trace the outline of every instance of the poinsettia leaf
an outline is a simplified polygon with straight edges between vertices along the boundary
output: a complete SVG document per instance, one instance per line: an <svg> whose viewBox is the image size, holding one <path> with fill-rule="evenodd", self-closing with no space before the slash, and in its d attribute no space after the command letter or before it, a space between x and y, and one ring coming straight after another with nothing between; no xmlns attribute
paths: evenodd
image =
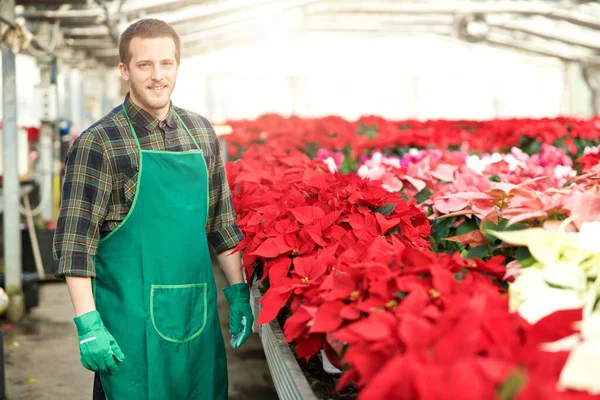
<svg viewBox="0 0 600 400"><path fill-rule="evenodd" d="M359 160L351 157L345 157L342 163L341 167L339 171L343 174L347 174L349 173L357 170L358 161Z"/></svg>
<svg viewBox="0 0 600 400"><path fill-rule="evenodd" d="M458 236L464 235L475 230L479 230L479 227L475 220L466 217L465 221L460 224L456 229L455 235Z"/></svg>
<svg viewBox="0 0 600 400"><path fill-rule="evenodd" d="M310 309L310 310L306 307L300 307L297 311L290 316L285 322L284 327L285 342L289 343L293 340L301 336L306 332L310 322L314 317L314 310Z"/></svg>
<svg viewBox="0 0 600 400"><path fill-rule="evenodd" d="M361 314L360 310L356 307L353 305L347 305L347 306L343 308L340 312L340 316L345 319L350 320L356 320L360 318Z"/></svg>
<svg viewBox="0 0 600 400"><path fill-rule="evenodd" d="M431 236L434 241L434 250L439 251L442 246L444 246L440 244L441 241L449 236L450 230L456 218L452 217L453 218L448 218L438 219L434 220L431 229Z"/></svg>
<svg viewBox="0 0 600 400"><path fill-rule="evenodd" d="M376 219L380 229L379 233L383 235L384 235L389 232L388 231L394 227L396 227L401 221L401 219L399 218L386 219L383 215L379 214L375 214Z"/></svg>
<svg viewBox="0 0 600 400"><path fill-rule="evenodd" d="M414 196L414 199L420 204L429 199L432 194L432 192L426 187Z"/></svg>
<svg viewBox="0 0 600 400"><path fill-rule="evenodd" d="M420 192L421 191L426 188L426 182L420 179L414 178L408 175L405 175L404 178L405 179Z"/></svg>
<svg viewBox="0 0 600 400"><path fill-rule="evenodd" d="M315 170L310 168L306 168L303 173L302 180L303 183L311 187L316 187L317 189L324 190L328 188L331 184L331 181L328 179L333 175L329 173L315 171Z"/></svg>
<svg viewBox="0 0 600 400"><path fill-rule="evenodd" d="M396 204L392 203L388 203L380 207L378 207L373 210L375 213L379 213L385 216L387 216L391 214L394 210L396 206Z"/></svg>
<svg viewBox="0 0 600 400"><path fill-rule="evenodd" d="M512 371L511 371L502 383L497 390L497 395L498 399L503 400L511 400L516 398L519 394L523 395L522 390L526 383L527 379L525 370L521 368L516 368Z"/></svg>
<svg viewBox="0 0 600 400"><path fill-rule="evenodd" d="M328 228L343 214L343 210L335 210L326 215L321 221L321 229L324 230Z"/></svg>
<svg viewBox="0 0 600 400"><path fill-rule="evenodd" d="M273 285L277 285L282 278L287 276L291 267L292 263L292 259L285 255L283 255L271 260L267 260L265 268L268 272L268 275Z"/></svg>
<svg viewBox="0 0 600 400"><path fill-rule="evenodd" d="M445 239L445 240L464 244L468 245L473 246L473 245L478 246L488 243L489 241L482 231L478 230L474 230L465 234L451 237Z"/></svg>
<svg viewBox="0 0 600 400"><path fill-rule="evenodd" d="M486 232L491 231L501 231L500 224L495 224L492 222L488 220L484 220L481 225L481 229L485 234L488 239L492 241L497 239L496 237Z"/></svg>
<svg viewBox="0 0 600 400"><path fill-rule="evenodd" d="M531 254L528 248L524 246L518 248L515 253L515 258L520 262L521 262L531 257Z"/></svg>
<svg viewBox="0 0 600 400"><path fill-rule="evenodd" d="M450 295L456 283L456 280L454 276L450 271L440 268L431 268L432 280L433 287L442 295Z"/></svg>
<svg viewBox="0 0 600 400"><path fill-rule="evenodd" d="M363 231L367 229L366 219L364 215L360 214L353 214L348 217L348 221L352 228L356 236L357 231Z"/></svg>
<svg viewBox="0 0 600 400"><path fill-rule="evenodd" d="M311 333L325 333L334 331L342 324L343 320L341 313L346 306L342 301L336 301L332 302L328 302L321 305L315 315L314 322L309 331Z"/></svg>
<svg viewBox="0 0 600 400"><path fill-rule="evenodd" d="M256 171L243 171L238 174L236 178L232 183L236 184L239 183L245 183L249 182L256 183L260 183L263 178L263 176L262 171L258 171L254 170Z"/></svg>
<svg viewBox="0 0 600 400"><path fill-rule="evenodd" d="M515 231L519 230L528 229L530 226L524 223L515 223L513 224L507 225L504 230L505 231Z"/></svg>
<svg viewBox="0 0 600 400"><path fill-rule="evenodd" d="M282 290L279 288L270 288L261 299L262 308L257 323L260 324L269 323L276 317L280 310L287 302L292 293L291 288L288 290Z"/></svg>
<svg viewBox="0 0 600 400"><path fill-rule="evenodd" d="M367 253L370 258L379 255L387 253L393 254L396 250L392 244L388 242L386 238L378 234L375 238L369 248Z"/></svg>
<svg viewBox="0 0 600 400"><path fill-rule="evenodd" d="M580 228L583 222L590 221L596 221L600 220L600 200L598 197L597 193L587 192L581 193L574 193L567 202L567 207L570 209L572 218L574 219L574 223L577 228Z"/></svg>
<svg viewBox="0 0 600 400"><path fill-rule="evenodd" d="M321 246L326 246L327 242L323 239L323 235L319 224L314 224L304 229L304 232L310 236L313 241L317 244Z"/></svg>
<svg viewBox="0 0 600 400"><path fill-rule="evenodd" d="M314 221L323 219L325 217L325 213L321 208L313 206L304 206L302 207L297 207L290 210L295 219L302 224L307 225L313 223Z"/></svg>
<svg viewBox="0 0 600 400"><path fill-rule="evenodd" d="M407 314L402 321L399 332L407 347L413 350L419 350L431 345L433 326L430 321L418 315Z"/></svg>
<svg viewBox="0 0 600 400"><path fill-rule="evenodd" d="M518 230L527 229L529 226L523 223L516 223L509 225L508 224L509 221L506 219L501 219L498 224L494 224L491 220L484 220L481 225L481 229L485 234L488 239L492 241L497 240L496 237L488 233L488 231L500 231L498 232L507 231L514 231Z"/></svg>
<svg viewBox="0 0 600 400"><path fill-rule="evenodd" d="M307 360L311 357L321 349L322 349L325 341L324 334L312 334L307 338L300 338L296 339L296 350L298 357Z"/></svg>
<svg viewBox="0 0 600 400"><path fill-rule="evenodd" d="M284 237L280 236L281 237L270 238L266 240L254 251L249 254L253 255L268 258L273 258L292 249L285 243Z"/></svg>
<svg viewBox="0 0 600 400"><path fill-rule="evenodd" d="M466 255L466 258L472 259L474 258L478 258L483 259L489 256L490 250L489 246L486 243L485 245L481 245L473 248L468 251Z"/></svg>
<svg viewBox="0 0 600 400"><path fill-rule="evenodd" d="M390 315L379 313L375 313L364 319L358 321L349 326L349 331L359 337L368 341L373 341L384 340L390 337L392 332L391 327L388 323L391 318L397 323L396 319Z"/></svg>
<svg viewBox="0 0 600 400"><path fill-rule="evenodd" d="M529 331L529 340L532 345L544 343L550 343L564 338L577 332L575 323L581 321L583 317L583 312L581 308L571 309L560 310L546 316L535 323Z"/></svg>
<svg viewBox="0 0 600 400"><path fill-rule="evenodd" d="M509 218L509 226L515 225L520 222L535 219L546 218L548 215L547 211L539 210L537 211L526 212L520 213L518 214Z"/></svg>
<svg viewBox="0 0 600 400"><path fill-rule="evenodd" d="M378 371L366 381L360 393L361 399L401 399L422 398L414 396L416 392L413 375L411 368L412 363L403 355L398 354L390 356L382 366L379 357L372 356L356 362L355 363L368 371ZM428 397L424 397L430 399L436 397Z"/></svg>

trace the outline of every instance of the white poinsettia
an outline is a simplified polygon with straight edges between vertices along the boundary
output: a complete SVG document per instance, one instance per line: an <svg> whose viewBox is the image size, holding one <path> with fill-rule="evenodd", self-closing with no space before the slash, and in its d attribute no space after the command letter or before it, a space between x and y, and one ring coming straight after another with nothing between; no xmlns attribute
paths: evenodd
<svg viewBox="0 0 600 400"><path fill-rule="evenodd" d="M559 385L564 388L579 390L586 390L593 394L600 394L600 313L596 312L583 319L581 327L582 340L575 344L569 355L566 363L561 372L559 380Z"/></svg>
<svg viewBox="0 0 600 400"><path fill-rule="evenodd" d="M518 311L521 316L530 323L533 324L548 315L560 310L572 309L584 306L584 294L579 291L572 288L563 288L553 287L548 284L547 277L549 276L555 281L559 279L559 274L555 272L548 273L544 270L536 266L532 266L521 270L518 277L509 287L509 296L510 312ZM581 275L574 273L570 276L566 269L563 274L566 278L565 281L577 282Z"/></svg>
<svg viewBox="0 0 600 400"><path fill-rule="evenodd" d="M532 256L536 261L533 265L522 269L509 288L511 311L517 311L532 324L540 319L559 310L586 306L587 302L595 301L596 295L592 299L589 295L600 266L600 221L591 223L583 223L579 232L548 231L542 228L534 228L516 231L489 232L506 243L527 246Z"/></svg>
<svg viewBox="0 0 600 400"><path fill-rule="evenodd" d="M584 222L578 232L550 231L540 228L535 228L509 232L489 232L507 243L527 246L535 262L531 265L520 270L515 280L509 287L509 302L511 311L518 311L521 316L532 324L557 311L578 308L583 308L583 319L579 325L580 333L554 343L545 344L544 349L548 351L570 350L570 354L559 379L559 385L564 389L586 390L593 394L600 394L600 307L597 306L600 295L600 222Z"/></svg>
<svg viewBox="0 0 600 400"><path fill-rule="evenodd" d="M569 233L569 236L573 239L575 247L580 250L591 253L596 254L600 254L600 221L594 222L583 222L578 232L574 233Z"/></svg>

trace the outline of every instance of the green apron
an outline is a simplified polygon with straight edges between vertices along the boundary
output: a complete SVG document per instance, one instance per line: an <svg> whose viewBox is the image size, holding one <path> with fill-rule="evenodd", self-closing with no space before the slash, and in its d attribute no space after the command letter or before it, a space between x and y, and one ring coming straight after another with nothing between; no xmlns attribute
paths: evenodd
<svg viewBox="0 0 600 400"><path fill-rule="evenodd" d="M128 114L122 107L139 151L139 168L136 194L128 214L122 223L101 241L95 258L96 268L94 291L96 306L108 330L115 338L126 358L115 375L99 374L107 400L140 400L149 399L164 400L227 399L228 389L226 353L217 310L217 294L205 229L208 210L208 171L202 150L181 118L177 117L194 142L197 150L176 152L142 150Z"/></svg>

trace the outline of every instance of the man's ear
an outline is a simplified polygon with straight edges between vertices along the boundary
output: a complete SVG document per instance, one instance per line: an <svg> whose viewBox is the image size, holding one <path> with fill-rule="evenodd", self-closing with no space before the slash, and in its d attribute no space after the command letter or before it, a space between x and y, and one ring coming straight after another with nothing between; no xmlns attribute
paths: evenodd
<svg viewBox="0 0 600 400"><path fill-rule="evenodd" d="M119 63L119 68L121 75L125 81L129 82L129 72L127 67L123 62Z"/></svg>

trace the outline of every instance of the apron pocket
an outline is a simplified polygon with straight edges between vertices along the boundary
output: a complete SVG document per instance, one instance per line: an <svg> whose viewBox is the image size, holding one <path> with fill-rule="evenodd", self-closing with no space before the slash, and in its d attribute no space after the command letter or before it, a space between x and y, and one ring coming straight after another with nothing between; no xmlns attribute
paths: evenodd
<svg viewBox="0 0 600 400"><path fill-rule="evenodd" d="M205 328L207 317L207 283L175 285L152 285L150 296L150 311L152 323L158 335L167 341L180 344L188 342L199 336Z"/></svg>

